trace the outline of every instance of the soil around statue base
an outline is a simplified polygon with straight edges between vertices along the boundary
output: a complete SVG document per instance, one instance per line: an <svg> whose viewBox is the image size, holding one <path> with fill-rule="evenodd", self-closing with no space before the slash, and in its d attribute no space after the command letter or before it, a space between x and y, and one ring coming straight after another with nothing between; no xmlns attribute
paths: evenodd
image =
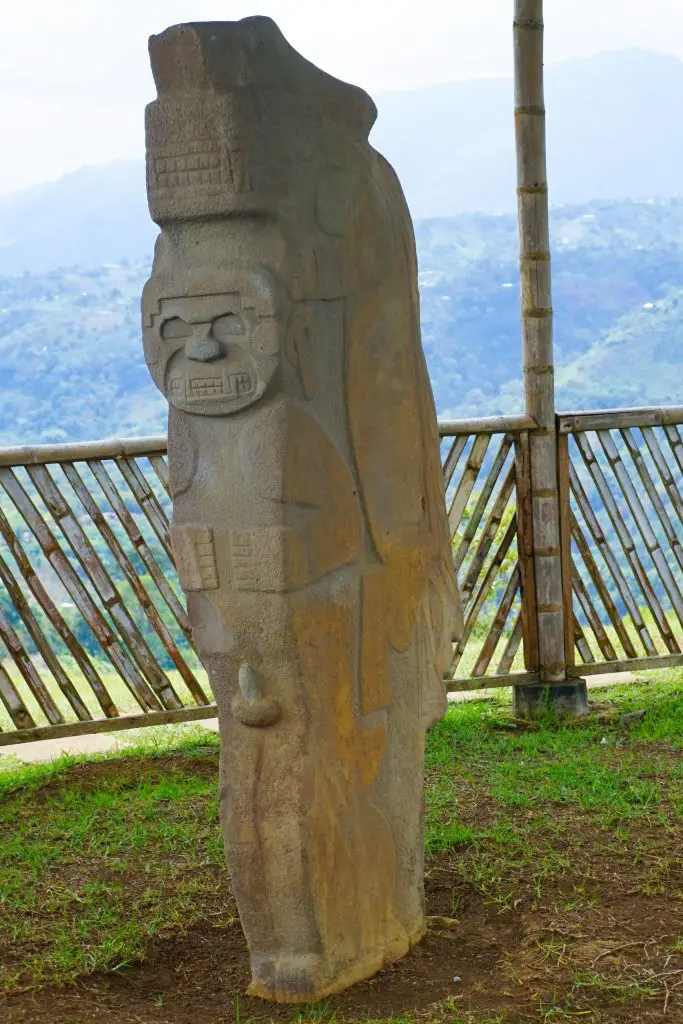
<svg viewBox="0 0 683 1024"><path fill-rule="evenodd" d="M538 907L525 895L519 905L505 910L462 881L455 853L430 859L426 870L427 913L440 918L406 957L391 964L369 979L326 1001L308 1014L306 1008L278 1005L245 995L250 981L248 950L239 924L217 929L204 922L172 938L151 941L143 963L114 972L95 974L73 985L40 989L0 998L0 1020L5 1024L223 1024L236 1021L284 1024L296 1021L344 1022L409 1017L417 1024L443 1024L462 1019L478 1024L502 1013L509 1022L538 1022L538 1006L572 988L572 968L553 964L543 949L574 946L590 959L610 945L649 939L654 932L674 932L681 911L665 894L645 896L621 893L623 878L616 877L607 904L577 914L559 915L552 906ZM661 999L635 999L622 1006L607 993L590 993L589 1005L605 1014L593 1019L618 1024L661 1020ZM454 900L457 904L457 924L451 924Z"/></svg>

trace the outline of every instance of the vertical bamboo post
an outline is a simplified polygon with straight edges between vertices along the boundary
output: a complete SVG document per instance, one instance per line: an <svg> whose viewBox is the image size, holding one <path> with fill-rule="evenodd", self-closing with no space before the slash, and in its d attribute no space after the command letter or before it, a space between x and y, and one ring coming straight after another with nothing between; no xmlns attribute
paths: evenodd
<svg viewBox="0 0 683 1024"><path fill-rule="evenodd" d="M566 683L565 616L560 537L560 507L557 472L557 429L555 407L548 196L546 172L545 116L543 78L543 0L514 0L515 133L516 137L518 213L520 246L521 310L526 413L539 425L529 436L533 560L540 683L544 686L515 688L515 712L529 718L549 704L562 711L578 714L587 709L584 682Z"/></svg>

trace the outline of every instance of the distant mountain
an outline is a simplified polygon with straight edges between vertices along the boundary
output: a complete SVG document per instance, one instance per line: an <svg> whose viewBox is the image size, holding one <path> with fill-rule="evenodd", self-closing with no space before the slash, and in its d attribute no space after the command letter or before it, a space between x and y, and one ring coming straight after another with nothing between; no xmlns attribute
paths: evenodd
<svg viewBox="0 0 683 1024"><path fill-rule="evenodd" d="M671 289L655 301L645 303L621 317L591 345L586 352L562 368L558 376L559 395L564 408L571 409L608 405L615 406L683 405L683 287Z"/></svg>
<svg viewBox="0 0 683 1024"><path fill-rule="evenodd" d="M546 105L549 191L552 205L574 204L596 199L664 197L682 195L683 123L678 113L683 99L683 63L675 57L639 50L609 52L556 65L546 71ZM372 141L396 167L415 217L447 216L464 211L512 211L515 203L515 167L512 82L491 80L438 85L418 91L386 93L377 98L380 113Z"/></svg>
<svg viewBox="0 0 683 1024"><path fill-rule="evenodd" d="M144 164L140 161L122 161L99 167L85 167L56 181L36 186L0 199L0 274L17 274L25 271L40 272L77 265L89 267L125 258L140 259L150 256L158 229L150 220L146 201Z"/></svg>
<svg viewBox="0 0 683 1024"><path fill-rule="evenodd" d="M667 197L683 194L683 121L679 114L683 98L683 63L674 57L631 49L573 61L549 68L546 78L550 197L554 205L581 203L595 199ZM514 212L515 176L512 82L483 80L441 85L415 91L383 93L378 96L379 119L371 137L374 145L396 166L415 218L452 216L462 212ZM92 266L122 258L141 259L149 257L156 231L147 214L142 163L133 161L83 169L54 182L0 199L0 274L16 274L26 270L41 272L60 266Z"/></svg>
<svg viewBox="0 0 683 1024"><path fill-rule="evenodd" d="M551 210L551 232L555 355L557 366L557 403L559 408L606 408L619 405L683 403L683 376L678 368L683 360L683 311L676 302L683 287L683 199L658 202L599 202ZM522 410L522 385L516 225L514 217L476 214L416 222L416 233L421 272L422 333L437 403L441 415L454 417L516 412Z"/></svg>
<svg viewBox="0 0 683 1024"><path fill-rule="evenodd" d="M558 402L559 408L597 408L625 404L683 403L683 199L660 202L596 202L551 211ZM149 269L149 256L134 260L117 260L88 268L78 267L0 278L0 444L29 443L148 433L165 430L165 403L150 381L141 353L139 295ZM452 418L521 410L522 398L516 223L513 215L465 214L416 222L423 340L439 413Z"/></svg>
<svg viewBox="0 0 683 1024"><path fill-rule="evenodd" d="M148 271L148 262L126 263L0 278L0 444L54 442L165 431L165 408L163 400L151 383L143 358L140 336L140 292Z"/></svg>

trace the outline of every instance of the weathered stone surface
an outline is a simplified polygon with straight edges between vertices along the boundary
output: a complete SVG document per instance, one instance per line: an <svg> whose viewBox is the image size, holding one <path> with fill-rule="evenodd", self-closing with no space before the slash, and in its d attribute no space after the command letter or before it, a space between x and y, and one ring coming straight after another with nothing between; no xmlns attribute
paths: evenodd
<svg viewBox="0 0 683 1024"><path fill-rule="evenodd" d="M443 677L460 617L441 483L434 407L420 340L415 250L411 223L398 181L389 165L366 141L376 113L368 95L315 69L290 47L270 19L253 17L240 22L176 26L149 41L158 98L147 109L148 192L151 214L162 229L142 303L145 353L153 379L169 400L169 465L174 509L172 539L195 637L219 704L222 746L221 811L227 859L252 959L252 994L289 1002L317 999L361 979L407 951L423 934L423 758L425 729L445 712Z"/></svg>

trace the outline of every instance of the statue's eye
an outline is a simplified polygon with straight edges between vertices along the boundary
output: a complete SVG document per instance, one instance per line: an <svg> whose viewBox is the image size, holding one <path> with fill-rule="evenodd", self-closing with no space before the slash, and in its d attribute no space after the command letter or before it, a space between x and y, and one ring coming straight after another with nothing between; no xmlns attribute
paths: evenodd
<svg viewBox="0 0 683 1024"><path fill-rule="evenodd" d="M192 332L191 326L178 317L174 317L167 320L162 324L160 333L163 340L170 340L187 338L191 336Z"/></svg>
<svg viewBox="0 0 683 1024"><path fill-rule="evenodd" d="M240 317L234 314L225 314L215 319L212 324L211 332L214 338L219 341L226 341L236 336L243 335L245 332L243 321Z"/></svg>

